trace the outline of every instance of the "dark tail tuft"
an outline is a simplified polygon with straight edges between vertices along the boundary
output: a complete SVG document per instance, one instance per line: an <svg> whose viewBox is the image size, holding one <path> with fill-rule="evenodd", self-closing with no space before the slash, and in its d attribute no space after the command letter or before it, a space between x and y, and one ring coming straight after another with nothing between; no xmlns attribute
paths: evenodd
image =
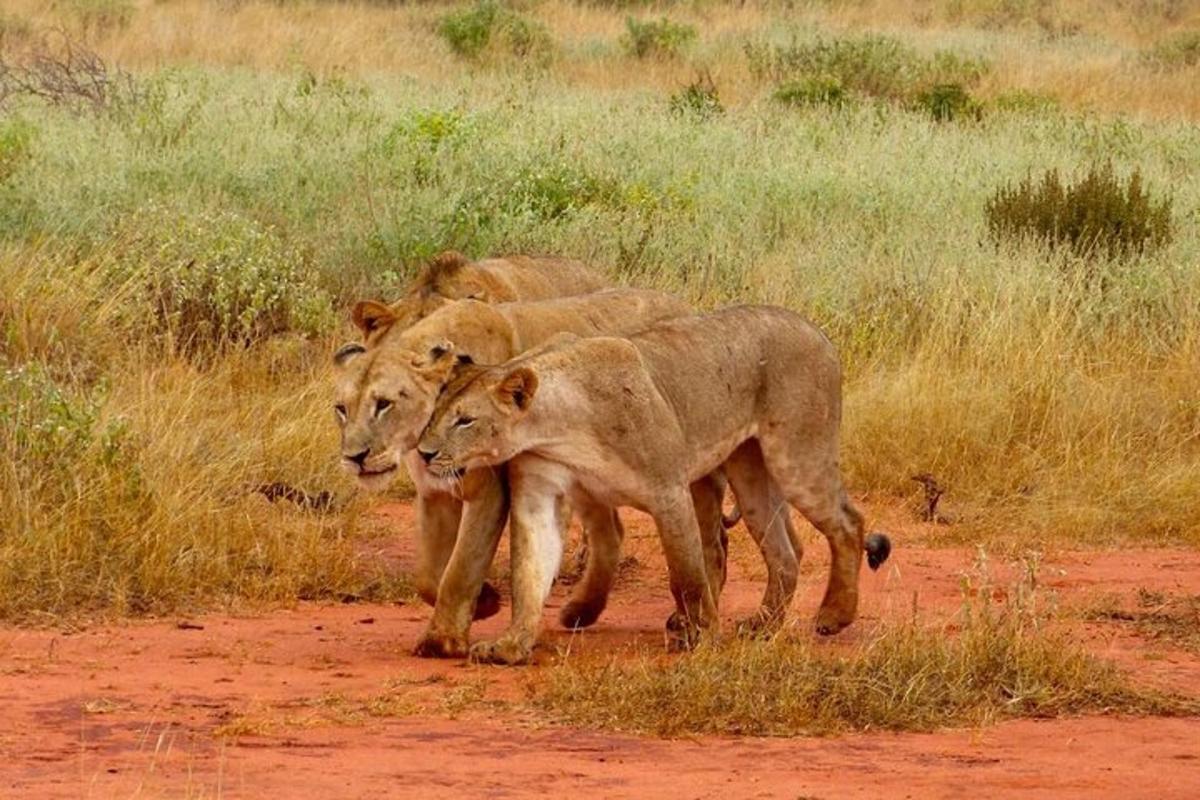
<svg viewBox="0 0 1200 800"><path fill-rule="evenodd" d="M868 535L865 540L864 548L867 554L868 565L873 570L877 570L882 564L886 562L891 552L891 542L887 535L876 532Z"/></svg>
<svg viewBox="0 0 1200 800"><path fill-rule="evenodd" d="M727 515L722 514L722 525L725 530L731 529L738 524L742 517L740 506L735 506L731 513Z"/></svg>

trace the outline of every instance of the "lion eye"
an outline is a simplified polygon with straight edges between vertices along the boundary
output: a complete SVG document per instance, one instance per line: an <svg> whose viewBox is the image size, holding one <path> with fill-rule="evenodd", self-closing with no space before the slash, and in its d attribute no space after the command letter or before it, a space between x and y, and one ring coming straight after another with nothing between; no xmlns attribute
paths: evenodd
<svg viewBox="0 0 1200 800"><path fill-rule="evenodd" d="M377 417L383 415L392 405L392 401L382 398L376 400L375 411L375 416Z"/></svg>
<svg viewBox="0 0 1200 800"><path fill-rule="evenodd" d="M476 420L475 418L463 415L465 416L459 416L455 421L453 427L458 428L467 428L474 424Z"/></svg>
<svg viewBox="0 0 1200 800"><path fill-rule="evenodd" d="M334 408L335 412L340 419L344 421L347 417L347 411L345 405L340 403L336 404Z"/></svg>

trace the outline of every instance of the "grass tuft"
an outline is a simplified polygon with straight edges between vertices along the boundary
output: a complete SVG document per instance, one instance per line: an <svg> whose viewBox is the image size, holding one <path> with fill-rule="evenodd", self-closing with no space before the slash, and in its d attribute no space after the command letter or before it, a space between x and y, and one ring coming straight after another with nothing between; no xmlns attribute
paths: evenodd
<svg viewBox="0 0 1200 800"><path fill-rule="evenodd" d="M694 653L674 659L646 655L589 661L567 660L553 670L534 702L571 724L674 736L701 734L782 736L874 730L928 730L949 726L973 726L1018 717L1050 717L1086 713L1189 714L1200 710L1200 701L1135 687L1112 665L1095 658L1067 638L1047 627L1048 620L1022 601L993 607L985 591L969 596L955 625L933 629L913 622L880 626L860 644L844 649L785 633L769 641L734 640L703 646Z"/></svg>

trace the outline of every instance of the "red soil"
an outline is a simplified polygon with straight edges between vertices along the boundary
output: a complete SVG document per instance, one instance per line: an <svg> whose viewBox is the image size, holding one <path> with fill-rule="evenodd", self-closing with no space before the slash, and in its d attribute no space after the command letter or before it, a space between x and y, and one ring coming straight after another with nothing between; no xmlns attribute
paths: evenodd
<svg viewBox="0 0 1200 800"><path fill-rule="evenodd" d="M0 797L414 797L428 794L519 797L561 794L614 797L1004 797L1200 797L1200 720L1106 717L1008 722L987 728L922 734L860 734L830 738L662 740L560 727L523 705L526 691L561 647L584 653L620 652L634 645L658 646L670 604L654 535L643 519L631 517L627 554L636 560L623 574L612 603L596 628L573 636L557 629L554 615L567 590L556 587L538 667L507 669L417 659L408 654L429 615L425 606L307 606L247 617L216 615L70 630L0 629ZM1193 550L1060 551L1044 555L1038 575L1063 606L1084 605L1110 593L1132 607L1139 589L1178 595L1200 594L1200 565ZM877 574L864 574L862 621L833 641L852 641L881 616L917 613L932 619L950 614L976 558L971 548L925 548L906 532L898 533L891 562ZM1096 622L1076 626L1091 648L1135 671L1139 680L1200 695L1200 657L1164 641L1140 638L1127 624ZM726 619L743 617L756 606L761 586L759 559L736 530L731 578L721 603ZM820 598L826 555L824 543L811 534L796 618L808 623ZM371 716L363 704L390 692L416 710ZM473 629L478 638L501 630L508 608ZM401 530L411 527L411 510L397 505L386 511ZM993 576L1001 586L1013 568L993 558ZM404 530L396 557L407 562L411 538Z"/></svg>

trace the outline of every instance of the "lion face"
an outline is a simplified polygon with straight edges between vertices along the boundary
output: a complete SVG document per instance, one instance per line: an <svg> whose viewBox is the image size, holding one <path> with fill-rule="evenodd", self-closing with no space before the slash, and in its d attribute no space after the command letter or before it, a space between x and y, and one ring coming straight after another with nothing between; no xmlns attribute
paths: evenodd
<svg viewBox="0 0 1200 800"><path fill-rule="evenodd" d="M376 491L386 488L406 452L414 448L434 409L436 400L454 358L440 346L424 354L388 348L369 351L360 344L350 344L338 351L335 361L339 369L335 392L334 413L341 430L341 453L343 466L356 477L364 488Z"/></svg>
<svg viewBox="0 0 1200 800"><path fill-rule="evenodd" d="M513 434L531 405L537 390L537 377L529 368L522 367L509 371L490 370L481 374L450 399L442 403L420 439L418 451L434 476L458 478L469 468L497 465L509 460L519 452Z"/></svg>

